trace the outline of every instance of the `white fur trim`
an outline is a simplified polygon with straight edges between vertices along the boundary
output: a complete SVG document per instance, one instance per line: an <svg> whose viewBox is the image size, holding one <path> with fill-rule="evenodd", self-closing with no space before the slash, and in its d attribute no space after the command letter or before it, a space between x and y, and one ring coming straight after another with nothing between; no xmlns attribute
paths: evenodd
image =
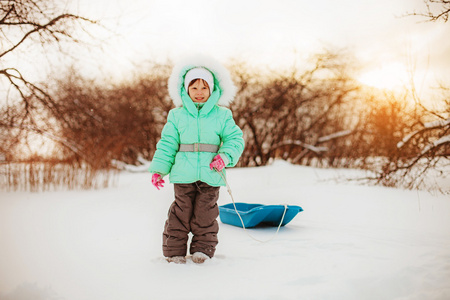
<svg viewBox="0 0 450 300"><path fill-rule="evenodd" d="M217 80L221 89L223 90L223 93L219 100L218 105L227 106L233 101L237 90L231 79L230 74L227 69L214 59L211 57L203 55L191 55L180 60L174 67L168 81L168 86L169 94L176 107L182 106L181 91L184 85L182 71L186 72L190 69L197 67L203 67L211 71Z"/></svg>

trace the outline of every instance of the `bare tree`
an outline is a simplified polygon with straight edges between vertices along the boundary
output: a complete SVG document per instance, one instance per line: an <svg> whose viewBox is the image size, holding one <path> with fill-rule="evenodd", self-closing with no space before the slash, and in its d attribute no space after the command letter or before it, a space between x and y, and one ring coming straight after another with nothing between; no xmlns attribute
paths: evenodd
<svg viewBox="0 0 450 300"><path fill-rule="evenodd" d="M0 107L0 115L2 116L0 119L0 153L1 157L0 161L8 161L12 159L12 155L17 152L17 147L20 142L20 130L14 128L14 124L17 122L16 119L19 115L17 106Z"/></svg>
<svg viewBox="0 0 450 300"><path fill-rule="evenodd" d="M413 98L416 100L414 109L408 115L409 121L404 127L403 134L396 146L397 150L395 154L388 157L389 159L376 170L375 175L371 179L384 185L391 186L402 186L411 189L423 188L434 189L441 189L442 192L449 193L438 185L430 186L426 179L430 177L437 177L448 176L448 169L450 162L450 111L449 90L442 87L443 95L441 105L437 106L439 108L429 108L423 105L421 100L416 96Z"/></svg>
<svg viewBox="0 0 450 300"><path fill-rule="evenodd" d="M26 74L18 67L10 64L8 58L16 55L27 46L41 47L45 50L52 45L60 46L59 50L62 51L64 42L79 43L77 31L83 28L85 24L96 24L95 21L73 14L66 12L64 8L58 7L57 2L49 0L0 0L0 39L1 43L0 58L0 84L4 84L7 95L6 99L8 104L10 98L14 101L18 98L21 103L14 106L14 115L10 115L13 110L9 110L9 114L3 115L0 124L3 128L8 127L21 134L28 131L43 135L51 125L45 128L46 121L40 116L45 111L49 111L53 116L60 113L46 87L28 79ZM49 139L56 137L48 134ZM61 142L57 137L56 141ZM19 55L27 55L23 53Z"/></svg>
<svg viewBox="0 0 450 300"><path fill-rule="evenodd" d="M449 17L450 9L450 1L446 0L424 0L424 2L426 7L426 11L424 12L416 12L410 13L407 15L412 16L419 16L424 17L429 21L438 21L443 20L441 21L447 22Z"/></svg>
<svg viewBox="0 0 450 300"><path fill-rule="evenodd" d="M170 73L169 66L153 64L149 68L153 73L139 74L129 82L123 82L119 84L109 84L105 82L94 82L82 77L73 69L57 81L57 89L53 92L57 108L60 113L52 117L57 127L56 135L64 141L71 141L74 148L66 147L60 147L64 157L71 157L75 160L81 159L98 168L108 168L114 159L129 164L139 164L140 158L148 160L152 157L155 147L169 110L173 107L167 92L167 80Z"/></svg>
<svg viewBox="0 0 450 300"><path fill-rule="evenodd" d="M249 76L247 70L240 68L234 70L240 90L238 94L236 103L232 106L236 120L244 131L246 143L246 150L240 162L241 165L265 165L270 159L278 157L298 163L307 164L312 157L322 157L324 152L331 150L324 145L329 145L335 140L350 134L348 118L344 117L351 112L343 107L357 88L353 83L346 70L347 65L342 59L342 55L326 51L314 56L309 67L302 71L295 67L291 69L266 78L259 76Z"/></svg>

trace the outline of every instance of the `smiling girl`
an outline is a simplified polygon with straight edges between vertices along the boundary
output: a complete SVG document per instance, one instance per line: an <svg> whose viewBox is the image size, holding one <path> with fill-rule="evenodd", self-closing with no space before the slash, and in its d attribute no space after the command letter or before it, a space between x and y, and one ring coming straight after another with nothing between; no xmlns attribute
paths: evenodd
<svg viewBox="0 0 450 300"><path fill-rule="evenodd" d="M195 263L201 263L214 256L218 240L217 235L219 230L217 219L219 212L217 203L220 187L226 184L218 172L222 172L226 177L224 168L236 166L244 148L243 132L234 122L231 111L223 106L229 104L233 101L236 89L227 70L213 59L202 56L195 56L181 62L174 67L168 83L169 93L176 107L170 111L149 170L152 174L152 184L157 188L163 187L165 175L170 174L170 182L174 184L175 199L170 208L163 232L163 253L168 262L186 263L188 239L189 232L193 235L189 250Z"/></svg>

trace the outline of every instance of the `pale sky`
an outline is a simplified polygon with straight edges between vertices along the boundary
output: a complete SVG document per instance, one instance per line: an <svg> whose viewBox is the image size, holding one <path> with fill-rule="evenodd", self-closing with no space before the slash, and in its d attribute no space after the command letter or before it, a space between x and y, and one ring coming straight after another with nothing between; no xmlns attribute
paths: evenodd
<svg viewBox="0 0 450 300"><path fill-rule="evenodd" d="M425 22L423 17L401 17L409 12L426 10L422 0L271 0L98 0L66 0L67 6L73 7L76 13L101 21L111 32L100 31L95 35L103 40L101 53L92 48L81 56L77 63L82 68L100 69L106 74L129 74L140 62L148 60L164 61L177 58L189 52L201 52L209 54L224 62L231 58L238 58L261 67L275 68L291 65L296 61L304 59L326 47L347 49L361 62L362 72L381 74L388 72L402 74L401 70L414 65L417 74L429 81L443 80L449 83L450 55L450 23L437 23Z"/></svg>

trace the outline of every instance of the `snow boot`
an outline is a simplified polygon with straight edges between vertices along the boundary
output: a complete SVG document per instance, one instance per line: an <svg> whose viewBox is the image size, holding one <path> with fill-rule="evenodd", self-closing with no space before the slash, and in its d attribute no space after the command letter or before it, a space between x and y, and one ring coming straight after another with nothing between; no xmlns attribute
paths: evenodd
<svg viewBox="0 0 450 300"><path fill-rule="evenodd" d="M176 264L186 264L186 257L184 256L174 256L172 257L167 257L166 260L170 263L172 262Z"/></svg>
<svg viewBox="0 0 450 300"><path fill-rule="evenodd" d="M194 263L201 264L205 262L207 260L211 258L205 254L201 252L195 252L192 256L192 260Z"/></svg>

